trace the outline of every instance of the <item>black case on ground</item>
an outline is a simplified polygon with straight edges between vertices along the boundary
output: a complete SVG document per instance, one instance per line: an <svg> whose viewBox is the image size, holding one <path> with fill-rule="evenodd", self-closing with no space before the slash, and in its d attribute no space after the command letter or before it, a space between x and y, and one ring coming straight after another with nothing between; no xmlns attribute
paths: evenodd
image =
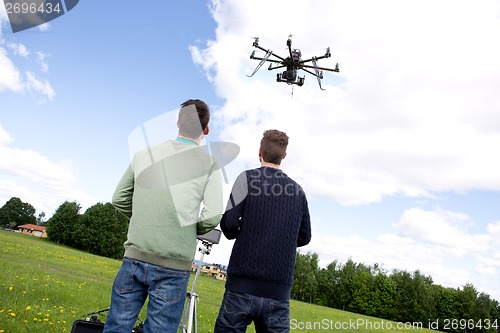
<svg viewBox="0 0 500 333"><path fill-rule="evenodd" d="M73 323L71 332L69 333L102 333L104 328L104 323L96 321L79 320L75 320Z"/></svg>

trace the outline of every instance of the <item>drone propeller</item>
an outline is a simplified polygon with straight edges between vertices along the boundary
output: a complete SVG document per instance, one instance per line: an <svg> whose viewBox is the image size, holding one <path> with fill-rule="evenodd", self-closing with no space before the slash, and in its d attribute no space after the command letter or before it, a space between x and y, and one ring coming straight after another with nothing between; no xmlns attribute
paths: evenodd
<svg viewBox="0 0 500 333"><path fill-rule="evenodd" d="M259 37L253 37L254 41L253 46L256 47L258 46L259 41Z"/></svg>
<svg viewBox="0 0 500 333"><path fill-rule="evenodd" d="M327 58L331 57L330 48L331 47L327 47L326 50L325 54L325 58Z"/></svg>

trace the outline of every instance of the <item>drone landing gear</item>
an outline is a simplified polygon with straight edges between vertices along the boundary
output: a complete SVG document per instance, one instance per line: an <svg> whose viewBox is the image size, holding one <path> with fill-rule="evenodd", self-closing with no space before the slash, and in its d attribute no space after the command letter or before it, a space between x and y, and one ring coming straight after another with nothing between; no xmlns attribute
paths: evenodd
<svg viewBox="0 0 500 333"><path fill-rule="evenodd" d="M296 84L299 86L302 86L304 84L305 78L306 77L298 77L298 80Z"/></svg>
<svg viewBox="0 0 500 333"><path fill-rule="evenodd" d="M250 59L255 59L260 60L260 62L257 66L254 71L251 75L247 75L247 77L252 77L262 66L266 61L269 61L269 57L274 54L273 53L271 50L267 50L266 53L263 58L259 58L255 57L255 50L251 53Z"/></svg>

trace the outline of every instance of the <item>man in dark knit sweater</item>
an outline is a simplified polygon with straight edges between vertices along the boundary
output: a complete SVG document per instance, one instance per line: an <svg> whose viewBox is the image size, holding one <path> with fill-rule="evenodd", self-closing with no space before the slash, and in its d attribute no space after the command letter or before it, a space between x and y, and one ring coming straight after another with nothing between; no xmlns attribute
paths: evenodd
<svg viewBox="0 0 500 333"><path fill-rule="evenodd" d="M279 168L282 160L285 156L289 137L283 132L276 130L269 130L264 132L259 152L260 168L248 170L239 175L234 184L227 207L220 224L223 233L229 239L236 239L233 247L227 272L226 290L215 326L214 333L233 332L245 332L248 325L253 321L257 333L266 332L289 332L290 326L290 292L293 281L296 249L309 243L311 238L310 218L306 196L302 188Z"/></svg>

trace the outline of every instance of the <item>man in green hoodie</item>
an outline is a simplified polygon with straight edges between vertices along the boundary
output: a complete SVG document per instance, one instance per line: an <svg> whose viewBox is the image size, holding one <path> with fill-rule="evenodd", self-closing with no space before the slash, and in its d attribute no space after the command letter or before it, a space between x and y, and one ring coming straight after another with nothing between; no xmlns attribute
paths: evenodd
<svg viewBox="0 0 500 333"><path fill-rule="evenodd" d="M144 324L144 332L177 332L182 315L189 276L196 249L196 236L205 234L217 226L220 221L223 209L222 196L222 181L220 169L215 159L199 146L203 137L209 133L209 125L210 114L207 104L200 100L189 100L181 104L178 119L179 134L177 138L139 151L134 157L114 192L112 202L116 209L130 218L123 262L113 284L110 309L105 324L104 333L118 332L131 333L140 312L148 296L147 317Z"/></svg>

